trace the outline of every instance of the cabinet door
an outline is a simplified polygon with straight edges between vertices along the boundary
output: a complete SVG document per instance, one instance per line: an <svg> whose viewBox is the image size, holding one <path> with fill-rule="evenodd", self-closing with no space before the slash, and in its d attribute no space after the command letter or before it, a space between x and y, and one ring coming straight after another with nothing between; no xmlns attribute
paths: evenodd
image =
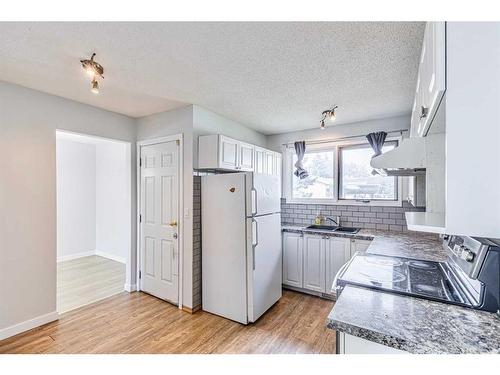
<svg viewBox="0 0 500 375"><path fill-rule="evenodd" d="M273 174L274 170L274 153L270 151L265 151L265 168L264 173L271 174Z"/></svg>
<svg viewBox="0 0 500 375"><path fill-rule="evenodd" d="M325 284L326 293L333 294L332 289L334 279L337 273L340 269L350 258L350 240L346 238L331 237L325 241L327 241L326 246L326 286Z"/></svg>
<svg viewBox="0 0 500 375"><path fill-rule="evenodd" d="M280 176L281 174L281 154L277 153L274 153L274 163L273 174Z"/></svg>
<svg viewBox="0 0 500 375"><path fill-rule="evenodd" d="M255 171L257 173L264 173L265 155L265 150L257 147L255 147L254 155Z"/></svg>
<svg viewBox="0 0 500 375"><path fill-rule="evenodd" d="M355 336L347 334L343 332L338 331L338 339L337 346L339 350L339 354L409 354L407 352L387 346L377 343Z"/></svg>
<svg viewBox="0 0 500 375"><path fill-rule="evenodd" d="M219 151L219 160L220 168L236 170L238 169L238 152L239 142L235 140L221 136L220 138Z"/></svg>
<svg viewBox="0 0 500 375"><path fill-rule="evenodd" d="M319 292L325 292L325 244L326 240L322 236L314 235L304 235L304 288L307 289Z"/></svg>
<svg viewBox="0 0 500 375"><path fill-rule="evenodd" d="M283 232L283 284L301 288L303 287L303 235L299 233Z"/></svg>
<svg viewBox="0 0 500 375"><path fill-rule="evenodd" d="M421 119L420 117L421 115L422 97L421 99L422 94L421 83L420 79L421 63L419 66L419 75L417 78L417 82L414 100L412 109L410 129L410 137L419 137L419 131ZM424 53L424 51L421 52Z"/></svg>
<svg viewBox="0 0 500 375"><path fill-rule="evenodd" d="M446 46L445 35L445 22L427 22L425 31L420 65L419 70L420 87L421 93L420 92L421 107L416 109L420 114L420 119L418 129L418 135L422 137L426 135L439 105L445 90L445 72L446 68L445 53Z"/></svg>
<svg viewBox="0 0 500 375"><path fill-rule="evenodd" d="M253 171L254 169L254 146L250 144L245 143L241 143L238 145L239 153L239 169L246 171Z"/></svg>

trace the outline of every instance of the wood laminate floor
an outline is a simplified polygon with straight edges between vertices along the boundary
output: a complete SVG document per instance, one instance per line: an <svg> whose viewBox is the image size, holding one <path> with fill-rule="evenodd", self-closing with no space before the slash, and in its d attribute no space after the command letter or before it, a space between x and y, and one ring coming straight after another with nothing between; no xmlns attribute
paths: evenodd
<svg viewBox="0 0 500 375"><path fill-rule="evenodd" d="M103 299L114 295L118 293L123 292L125 280L125 264L102 257L94 255L57 263L57 312L63 313L74 309Z"/></svg>
<svg viewBox="0 0 500 375"><path fill-rule="evenodd" d="M254 324L246 326L202 311L191 314L181 311L175 306L141 292L129 293L124 292L101 301L61 315L59 321L51 323L0 342L0 353L335 353L335 331L326 328L326 318L333 306L333 302L291 291L284 291L282 299L278 302Z"/></svg>

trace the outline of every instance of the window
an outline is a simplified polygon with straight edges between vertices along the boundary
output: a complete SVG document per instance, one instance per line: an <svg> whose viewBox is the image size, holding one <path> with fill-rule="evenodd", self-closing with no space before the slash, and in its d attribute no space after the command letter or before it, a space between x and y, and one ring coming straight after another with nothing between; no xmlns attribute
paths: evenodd
<svg viewBox="0 0 500 375"><path fill-rule="evenodd" d="M308 146L303 161L304 167L310 176L302 180L294 175L297 158L294 149L290 147L286 149L285 158L286 171L283 175L283 191L288 202L295 203L352 205L401 206L402 185L400 177L390 177L373 174L370 164L373 153L372 148L366 141L362 143L353 141L348 143L326 143ZM382 151L386 152L398 146L397 138L387 139Z"/></svg>
<svg viewBox="0 0 500 375"><path fill-rule="evenodd" d="M371 145L361 145L345 146L339 148L339 199L395 201L398 200L397 177L386 177L376 174L372 174L372 170L370 163L373 153ZM397 142L386 142L382 149L383 153L397 147Z"/></svg>
<svg viewBox="0 0 500 375"><path fill-rule="evenodd" d="M335 149L325 150L306 152L303 159L304 168L308 171L309 176L303 180L293 175L292 179L292 197L296 199L333 199L335 190L334 185L334 161ZM292 159L292 173L296 170L294 166L297 161L297 156L294 152Z"/></svg>

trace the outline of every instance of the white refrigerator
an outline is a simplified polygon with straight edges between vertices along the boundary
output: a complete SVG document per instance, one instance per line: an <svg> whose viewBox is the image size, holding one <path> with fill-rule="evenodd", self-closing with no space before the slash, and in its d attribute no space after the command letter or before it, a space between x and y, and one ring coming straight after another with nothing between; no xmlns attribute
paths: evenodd
<svg viewBox="0 0 500 375"><path fill-rule="evenodd" d="M203 176L201 188L202 244L202 310L245 324L255 321L282 297L282 262L280 210L281 184L279 176L248 172Z"/></svg>

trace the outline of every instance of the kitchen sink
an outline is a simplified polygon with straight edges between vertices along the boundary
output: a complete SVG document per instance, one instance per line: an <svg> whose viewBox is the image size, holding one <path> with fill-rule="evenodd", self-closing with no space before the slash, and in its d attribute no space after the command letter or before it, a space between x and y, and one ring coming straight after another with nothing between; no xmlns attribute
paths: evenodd
<svg viewBox="0 0 500 375"><path fill-rule="evenodd" d="M335 229L335 232L339 232L350 233L354 234L358 232L360 229L361 228L347 227L337 227L337 229Z"/></svg>
<svg viewBox="0 0 500 375"><path fill-rule="evenodd" d="M337 226L323 225L311 225L306 228L306 229L310 229L325 230L334 231L338 228Z"/></svg>
<svg viewBox="0 0 500 375"><path fill-rule="evenodd" d="M342 227L326 225L311 225L306 228L307 229L326 230L334 232L345 233L355 234L355 233L359 232L360 228L350 227Z"/></svg>

